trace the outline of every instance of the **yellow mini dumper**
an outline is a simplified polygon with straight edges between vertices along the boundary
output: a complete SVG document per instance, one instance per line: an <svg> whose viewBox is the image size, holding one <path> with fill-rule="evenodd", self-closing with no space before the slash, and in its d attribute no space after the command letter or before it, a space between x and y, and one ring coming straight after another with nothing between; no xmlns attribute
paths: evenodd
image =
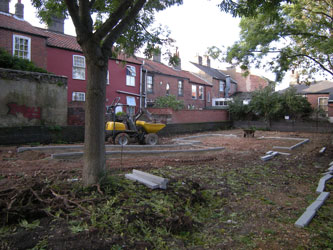
<svg viewBox="0 0 333 250"><path fill-rule="evenodd" d="M129 106L127 105L120 105L119 102L120 98L116 98L111 105L107 109L107 116L112 118L106 122L106 140L111 143L122 145L127 145L131 141L135 141L141 144L156 145L158 142L158 136L156 133L165 127L167 125L160 123L151 123L139 120L137 119L142 115L144 111L142 110L136 115L133 117L126 115L121 117L117 117L115 113L116 107L121 106Z"/></svg>

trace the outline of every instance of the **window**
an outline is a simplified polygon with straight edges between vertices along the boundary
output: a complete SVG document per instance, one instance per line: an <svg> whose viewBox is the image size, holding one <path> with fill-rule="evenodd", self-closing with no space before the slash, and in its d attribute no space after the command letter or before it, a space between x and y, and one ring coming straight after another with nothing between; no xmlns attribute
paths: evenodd
<svg viewBox="0 0 333 250"><path fill-rule="evenodd" d="M135 113L135 108L136 104L135 97L129 96L126 97L127 105L130 105L126 107L127 113L127 114L131 116L133 116Z"/></svg>
<svg viewBox="0 0 333 250"><path fill-rule="evenodd" d="M31 39L28 37L16 35L13 35L13 55L18 57L21 58L31 60Z"/></svg>
<svg viewBox="0 0 333 250"><path fill-rule="evenodd" d="M85 60L85 56L73 55L73 68L72 75L73 79L84 80L85 80L85 65L86 67Z"/></svg>
<svg viewBox="0 0 333 250"><path fill-rule="evenodd" d="M151 76L147 76L147 93L153 93L153 77Z"/></svg>
<svg viewBox="0 0 333 250"><path fill-rule="evenodd" d="M213 106L221 106L219 107L223 106L225 107L229 105L229 102L232 100L229 98L219 98L217 99L213 99Z"/></svg>
<svg viewBox="0 0 333 250"><path fill-rule="evenodd" d="M126 67L126 85L129 86L135 86L136 69L134 66L128 65Z"/></svg>
<svg viewBox="0 0 333 250"><path fill-rule="evenodd" d="M220 79L219 84L219 90L220 92L224 92L224 85L225 85L224 81L221 81Z"/></svg>
<svg viewBox="0 0 333 250"><path fill-rule="evenodd" d="M318 100L318 108L324 111L325 111L327 117L328 115L328 98L326 97L319 97Z"/></svg>
<svg viewBox="0 0 333 250"><path fill-rule="evenodd" d="M85 93L83 92L72 92L72 101L83 101L84 103L85 99Z"/></svg>
<svg viewBox="0 0 333 250"><path fill-rule="evenodd" d="M183 94L183 81L179 80L178 81L178 96L183 96L184 92Z"/></svg>
<svg viewBox="0 0 333 250"><path fill-rule="evenodd" d="M210 97L210 92L207 92L207 102L210 102L211 96Z"/></svg>
<svg viewBox="0 0 333 250"><path fill-rule="evenodd" d="M166 95L169 95L170 93L170 86L168 82L166 85Z"/></svg>
<svg viewBox="0 0 333 250"><path fill-rule="evenodd" d="M197 97L197 89L196 85L192 85L192 94L191 95L192 99L196 99Z"/></svg>
<svg viewBox="0 0 333 250"><path fill-rule="evenodd" d="M108 86L110 82L109 81L109 70L107 72L106 83Z"/></svg>
<svg viewBox="0 0 333 250"><path fill-rule="evenodd" d="M199 98L200 100L204 100L204 87L203 86L199 86L199 92L198 90Z"/></svg>

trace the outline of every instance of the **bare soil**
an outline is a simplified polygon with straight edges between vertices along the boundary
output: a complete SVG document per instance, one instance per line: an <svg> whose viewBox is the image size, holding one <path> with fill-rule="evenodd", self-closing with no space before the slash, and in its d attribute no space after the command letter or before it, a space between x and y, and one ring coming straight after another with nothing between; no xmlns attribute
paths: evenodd
<svg viewBox="0 0 333 250"><path fill-rule="evenodd" d="M333 235L332 230L327 229L326 221L332 225L331 213L324 209L333 210L332 196L327 202L316 222L310 224L310 229L298 229L293 224L316 197L315 189L322 174L333 159L333 138L331 134L260 131L255 131L255 138L243 138L243 130L214 131L213 134L236 135L236 137L226 136L211 136L195 138L202 143L195 147L225 147L224 151L196 154L186 153L179 155L108 158L107 169L111 175L124 179L123 175L134 169L139 169L166 177L171 180L167 191L151 191L139 184L124 184L135 185L134 190L143 190L145 196L149 193L178 198L191 201L193 216L188 216L188 212L174 211L172 217L162 218L160 214L151 215L156 210L140 207L137 215L140 220L155 228L160 226L159 221L164 225L168 225L169 231L165 236L157 236L165 242L156 244L156 238L148 238L147 234L156 234L145 232L135 242L131 237L129 231L110 231L89 224L85 230L75 232L70 218L81 218L73 212L80 211L83 222L91 217L92 207L108 199L105 195L108 189L104 186L97 185L87 192L76 188L81 184L82 160L52 160L50 156L52 152L28 151L17 153L17 147L0 146L0 201L1 215L0 228L1 249L102 249L283 249L329 248L329 238L326 245L320 242ZM293 150L275 150L291 154L278 156L264 163L260 158L268 151L273 150L273 146L292 146L299 141L268 139L257 139L263 137L282 137L307 138L311 141ZM117 198L122 210L131 210L126 200L143 199L127 194ZM213 206L208 215L194 214L195 206ZM161 144L170 144L175 137L161 138ZM128 212L127 223L132 222L134 215ZM318 153L323 146L327 150L322 154ZM29 228L38 219L38 226ZM86 198L92 193L100 196ZM112 195L123 188L112 190ZM29 225L24 225L24 219Z"/></svg>

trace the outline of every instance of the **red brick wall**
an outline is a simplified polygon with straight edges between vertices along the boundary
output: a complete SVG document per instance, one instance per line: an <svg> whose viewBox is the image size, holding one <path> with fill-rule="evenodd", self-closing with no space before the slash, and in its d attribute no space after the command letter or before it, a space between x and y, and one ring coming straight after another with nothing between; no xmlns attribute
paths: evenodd
<svg viewBox="0 0 333 250"><path fill-rule="evenodd" d="M213 122L228 121L229 119L229 115L227 110L185 110L175 111L171 109L160 109L150 108L149 110L152 114L161 115L170 115L171 117L171 122L168 123L172 123L178 124L182 123L196 123Z"/></svg>
<svg viewBox="0 0 333 250"><path fill-rule="evenodd" d="M85 103L83 102L69 102L68 105L68 117L67 122L68 120L68 125L78 125L76 126L84 125L85 123Z"/></svg>
<svg viewBox="0 0 333 250"><path fill-rule="evenodd" d="M321 97L329 97L329 94L307 94L306 96L308 101L310 102L312 107L315 108L319 107L318 106L318 98Z"/></svg>
<svg viewBox="0 0 333 250"><path fill-rule="evenodd" d="M14 34L23 36L31 38L31 61L33 62L39 67L46 69L47 67L47 57L46 40L45 38L31 35L18 32L14 32L7 30L0 29L0 34L0 47L4 48L5 49L11 54L13 54L13 36Z"/></svg>
<svg viewBox="0 0 333 250"><path fill-rule="evenodd" d="M188 105L193 105L196 109L200 108L204 108L211 105L209 102L208 105L206 101L207 96L207 92L206 88L212 89L210 87L204 86L204 100L198 99L199 89L198 84L190 83L187 79L168 76L157 74L151 75L153 74L147 74L153 76L153 93L148 93L147 99L154 100L158 97L162 96L166 96L166 87L168 83L170 87L169 94L176 96L178 100L182 100L187 108ZM184 92L183 96L178 96L178 81L182 79L183 83ZM197 89L197 99L192 99L191 95L192 91L192 84L196 85Z"/></svg>

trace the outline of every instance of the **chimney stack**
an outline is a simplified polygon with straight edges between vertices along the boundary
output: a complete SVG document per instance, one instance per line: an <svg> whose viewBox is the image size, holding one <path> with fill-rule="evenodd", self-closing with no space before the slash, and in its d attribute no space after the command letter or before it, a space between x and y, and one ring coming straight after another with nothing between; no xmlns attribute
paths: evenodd
<svg viewBox="0 0 333 250"><path fill-rule="evenodd" d="M160 52L155 52L153 55L153 61L156 62L161 63L161 52L159 51Z"/></svg>
<svg viewBox="0 0 333 250"><path fill-rule="evenodd" d="M9 4L10 0L0 0L0 11L2 12L9 13Z"/></svg>
<svg viewBox="0 0 333 250"><path fill-rule="evenodd" d="M17 0L19 1L15 4L15 15L19 18L24 19L24 6L21 2L21 0Z"/></svg>
<svg viewBox="0 0 333 250"><path fill-rule="evenodd" d="M64 18L59 18L54 16L52 17L51 18L51 22L48 26L48 30L63 34L64 32Z"/></svg>
<svg viewBox="0 0 333 250"><path fill-rule="evenodd" d="M202 65L202 57L201 56L197 56L198 60L198 64L201 65Z"/></svg>
<svg viewBox="0 0 333 250"><path fill-rule="evenodd" d="M205 64L205 66L210 67L210 60L209 56L204 56L206 66Z"/></svg>
<svg viewBox="0 0 333 250"><path fill-rule="evenodd" d="M177 70L181 70L181 61L178 49L178 48L177 46L175 56L177 56L179 60L178 64L173 67Z"/></svg>

